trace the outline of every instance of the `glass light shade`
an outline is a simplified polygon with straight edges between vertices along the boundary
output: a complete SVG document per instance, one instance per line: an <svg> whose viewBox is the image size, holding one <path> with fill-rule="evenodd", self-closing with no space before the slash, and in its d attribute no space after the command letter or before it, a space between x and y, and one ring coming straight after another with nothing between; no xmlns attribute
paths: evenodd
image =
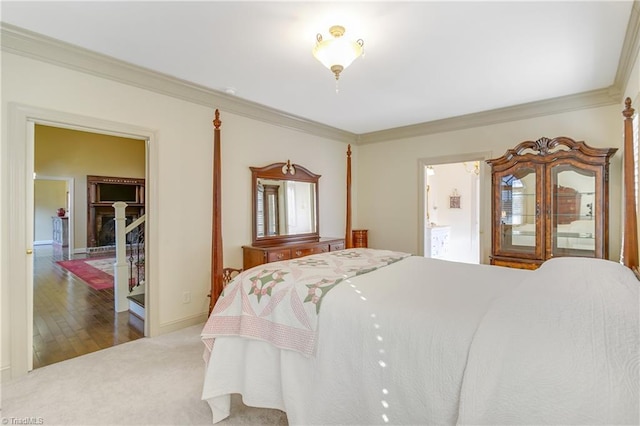
<svg viewBox="0 0 640 426"><path fill-rule="evenodd" d="M330 33L334 37L325 41L319 33L317 36L317 43L313 50L313 54L324 66L332 71L335 75L337 80L341 72L351 64L355 59L363 54L363 40L352 41L342 37L345 31L344 27L338 26L334 26L330 28Z"/></svg>
<svg viewBox="0 0 640 426"><path fill-rule="evenodd" d="M348 67L356 58L362 55L363 47L356 42L347 40L341 37L327 40L324 40L316 44L313 50L313 55L326 67L330 69L335 65L340 65L344 69Z"/></svg>

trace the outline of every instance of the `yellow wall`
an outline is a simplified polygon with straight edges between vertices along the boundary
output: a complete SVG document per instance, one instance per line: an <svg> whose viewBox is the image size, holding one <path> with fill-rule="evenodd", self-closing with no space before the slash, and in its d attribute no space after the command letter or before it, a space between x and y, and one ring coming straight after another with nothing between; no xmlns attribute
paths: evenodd
<svg viewBox="0 0 640 426"><path fill-rule="evenodd" d="M66 208L66 203L67 183L63 180L43 180L39 179L34 181L34 241L38 241L42 242L52 240L53 227L52 224L52 217L57 215L58 208Z"/></svg>
<svg viewBox="0 0 640 426"><path fill-rule="evenodd" d="M35 174L50 177L65 177L74 179L74 199L71 206L74 231L74 247L76 252L84 250L87 244L87 186L86 175L111 176L137 178L145 178L145 141L41 125L36 125L35 130Z"/></svg>

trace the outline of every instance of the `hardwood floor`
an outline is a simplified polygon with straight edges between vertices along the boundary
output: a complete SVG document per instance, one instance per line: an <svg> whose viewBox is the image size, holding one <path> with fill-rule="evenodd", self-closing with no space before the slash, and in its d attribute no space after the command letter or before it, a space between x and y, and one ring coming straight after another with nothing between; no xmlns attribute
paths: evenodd
<svg viewBox="0 0 640 426"><path fill-rule="evenodd" d="M51 246L35 246L34 255L34 311L33 334L33 367L37 368L144 337L144 324L142 320L129 312L114 312L113 289L96 291L57 264L56 261L69 259L68 250L56 249ZM73 258L85 257L77 255Z"/></svg>

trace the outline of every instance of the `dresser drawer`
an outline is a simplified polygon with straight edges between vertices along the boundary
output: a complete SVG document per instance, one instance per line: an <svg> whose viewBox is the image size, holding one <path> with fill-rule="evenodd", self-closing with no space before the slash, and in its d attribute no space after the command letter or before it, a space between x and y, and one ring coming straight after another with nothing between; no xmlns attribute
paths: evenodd
<svg viewBox="0 0 640 426"><path fill-rule="evenodd" d="M345 248L345 244L344 242L340 242L338 243L333 243L329 245L329 251L335 251L342 250Z"/></svg>
<svg viewBox="0 0 640 426"><path fill-rule="evenodd" d="M267 263L274 262L283 260L287 260L291 258L291 250L289 249L284 249L280 250L276 250L270 251L267 254Z"/></svg>
<svg viewBox="0 0 640 426"><path fill-rule="evenodd" d="M292 244L285 244L261 247L251 246L243 246L243 268L246 270L255 266L267 263L298 258L314 254L322 253L344 249L346 241L342 238L322 238L316 241L309 241Z"/></svg>
<svg viewBox="0 0 640 426"><path fill-rule="evenodd" d="M293 248L291 251L292 258L304 257L309 255L327 252L329 251L329 244L322 244L320 245L311 246L305 247Z"/></svg>

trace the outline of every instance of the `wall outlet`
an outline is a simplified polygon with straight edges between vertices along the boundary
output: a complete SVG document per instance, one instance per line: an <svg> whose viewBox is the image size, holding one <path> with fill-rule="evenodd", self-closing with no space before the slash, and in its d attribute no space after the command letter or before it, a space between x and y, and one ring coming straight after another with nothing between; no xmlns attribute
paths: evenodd
<svg viewBox="0 0 640 426"><path fill-rule="evenodd" d="M191 293L189 292L183 292L183 304L186 304L191 303Z"/></svg>

